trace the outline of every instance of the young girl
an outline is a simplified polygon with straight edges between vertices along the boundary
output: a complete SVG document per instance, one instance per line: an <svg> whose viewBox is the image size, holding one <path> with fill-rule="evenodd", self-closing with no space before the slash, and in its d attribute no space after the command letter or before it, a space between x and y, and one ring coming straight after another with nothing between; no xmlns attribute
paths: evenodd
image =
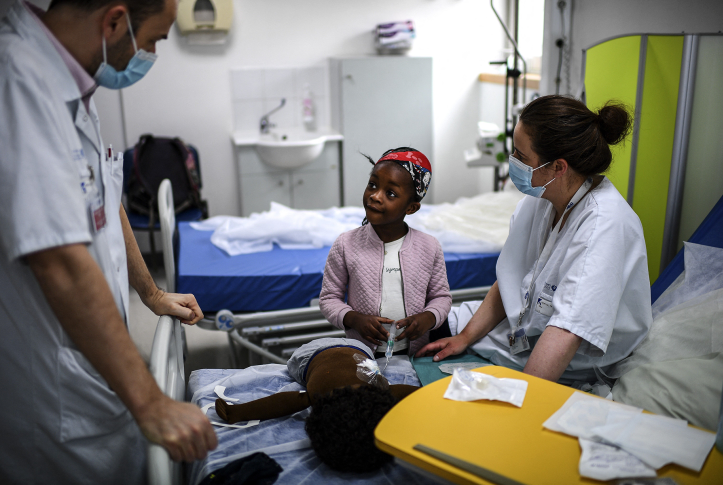
<svg viewBox="0 0 723 485"><path fill-rule="evenodd" d="M334 243L327 258L320 298L320 310L334 326L345 330L347 337L360 340L376 351L384 352L385 347L376 348L387 341L391 325L395 325L395 353L402 351L412 355L429 342L429 331L438 327L444 322L450 310L452 300L449 290L443 253L439 242L433 237L408 227L404 221L405 215L417 212L431 180L431 164L422 153L412 148L404 147L386 152L374 165L363 198L366 217L362 227L342 234Z"/></svg>

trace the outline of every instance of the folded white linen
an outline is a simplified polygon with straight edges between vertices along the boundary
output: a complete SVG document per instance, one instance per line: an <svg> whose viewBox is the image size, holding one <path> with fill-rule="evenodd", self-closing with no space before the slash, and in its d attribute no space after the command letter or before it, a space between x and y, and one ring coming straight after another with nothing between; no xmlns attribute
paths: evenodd
<svg viewBox="0 0 723 485"><path fill-rule="evenodd" d="M360 226L364 216L364 209L357 207L332 208L324 210L295 210L272 201L270 211L253 214L249 217L217 216L204 221L190 223L195 230L214 231L210 241L231 256L272 250L275 243L283 249L310 249L330 246L340 234ZM505 191L482 194L472 198L462 198L453 204L425 205L416 213L405 218L409 226L436 237L445 252L472 253L500 252L509 232L509 220L518 203L524 196L517 191Z"/></svg>
<svg viewBox="0 0 723 485"><path fill-rule="evenodd" d="M544 423L543 427L573 436L614 446L632 455L653 469L657 469L669 463L674 463L699 473L715 441L715 434L688 426L687 421L651 414L643 414L641 409L574 392L565 404ZM625 460L618 462L617 466L624 466Z"/></svg>

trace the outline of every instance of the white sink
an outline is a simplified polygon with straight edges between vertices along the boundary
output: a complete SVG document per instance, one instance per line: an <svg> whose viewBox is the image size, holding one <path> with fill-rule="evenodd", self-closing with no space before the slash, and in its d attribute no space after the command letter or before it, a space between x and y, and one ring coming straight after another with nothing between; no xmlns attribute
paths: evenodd
<svg viewBox="0 0 723 485"><path fill-rule="evenodd" d="M318 133L294 132L280 132L261 135L255 145L256 150L263 161L272 166L285 169L294 169L307 165L316 159L322 153L327 137Z"/></svg>
<svg viewBox="0 0 723 485"><path fill-rule="evenodd" d="M308 132L298 127L286 130L276 129L267 134L261 134L257 131L237 131L232 134L232 141L236 147L254 147L263 162L273 167L290 170L302 167L314 161L323 151L324 143L330 141L342 141L344 136L330 128L322 128L314 132Z"/></svg>

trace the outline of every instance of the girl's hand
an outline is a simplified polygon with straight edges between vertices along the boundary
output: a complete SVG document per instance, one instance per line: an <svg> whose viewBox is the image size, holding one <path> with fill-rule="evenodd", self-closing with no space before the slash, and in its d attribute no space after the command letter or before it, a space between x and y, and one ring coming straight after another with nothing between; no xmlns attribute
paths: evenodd
<svg viewBox="0 0 723 485"><path fill-rule="evenodd" d="M462 335L458 335L452 337L444 338L428 344L416 353L414 357L422 357L432 355L434 354L433 361L437 362L449 356L459 354L465 351L469 345Z"/></svg>
<svg viewBox="0 0 723 485"><path fill-rule="evenodd" d="M397 341L407 338L411 341L420 337L432 328L436 322L436 318L433 313L428 311L399 320L396 323L397 328L404 328L404 331L396 337Z"/></svg>
<svg viewBox="0 0 723 485"><path fill-rule="evenodd" d="M393 320L387 318L376 316L362 314L354 311L349 311L344 317L344 326L356 330L362 338L377 345L382 345L387 339L389 334L381 324L394 324Z"/></svg>

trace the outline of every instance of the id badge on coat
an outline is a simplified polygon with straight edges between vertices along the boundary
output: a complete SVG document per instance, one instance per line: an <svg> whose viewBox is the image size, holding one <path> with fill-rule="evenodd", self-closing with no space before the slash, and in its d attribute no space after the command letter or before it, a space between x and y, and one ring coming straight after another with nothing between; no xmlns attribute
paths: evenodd
<svg viewBox="0 0 723 485"><path fill-rule="evenodd" d="M539 313L548 317L552 315L554 311L554 307L551 300L549 300L542 294L537 300L535 304L535 311Z"/></svg>
<svg viewBox="0 0 723 485"><path fill-rule="evenodd" d="M91 228L94 234L97 233L105 227L107 222L105 212L104 201L95 184L92 184L86 194L86 200L87 200L90 223Z"/></svg>
<svg viewBox="0 0 723 485"><path fill-rule="evenodd" d="M554 307L553 302L554 298L554 294L557 289L557 285L546 281L536 300L534 305L536 313L549 317L554 313Z"/></svg>
<svg viewBox="0 0 723 485"><path fill-rule="evenodd" d="M507 334L510 346L510 350L511 354L515 355L525 351L530 350L530 345L524 328L517 328L513 333L511 332Z"/></svg>
<svg viewBox="0 0 723 485"><path fill-rule="evenodd" d="M90 206L92 227L95 233L99 232L102 229L106 226L106 218L104 204L102 197L98 194L91 200Z"/></svg>

